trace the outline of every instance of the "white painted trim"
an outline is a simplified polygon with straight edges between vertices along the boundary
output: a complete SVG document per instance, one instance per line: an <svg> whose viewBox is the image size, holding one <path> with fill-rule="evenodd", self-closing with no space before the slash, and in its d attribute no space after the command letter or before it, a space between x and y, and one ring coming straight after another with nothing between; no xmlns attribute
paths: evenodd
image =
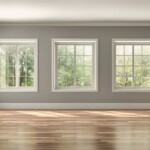
<svg viewBox="0 0 150 150"><path fill-rule="evenodd" d="M0 109L94 109L92 110L97 109L150 109L150 103L0 103Z"/></svg>
<svg viewBox="0 0 150 150"><path fill-rule="evenodd" d="M67 21L63 22L64 21L58 21L56 22L48 22L44 23L40 22L0 22L0 26L150 26L150 21L75 21L71 22Z"/></svg>
<svg viewBox="0 0 150 150"><path fill-rule="evenodd" d="M94 38L89 38L91 39L87 38L53 38L52 40L52 44L50 45L52 45L51 49L52 47L51 53L52 51L52 59L51 57L52 63L52 92L98 92L98 39ZM70 44L70 43L74 44L79 43L83 44L87 43L87 44L89 43L93 45L94 47L94 56L93 54L94 60L94 72L93 70L94 78L94 87L86 88L64 88L60 89L56 88L56 81L57 83L56 78L57 74L56 69L56 44L59 43L63 43L63 44L65 43Z"/></svg>
<svg viewBox="0 0 150 150"><path fill-rule="evenodd" d="M26 39L22 38L24 39L20 38L1 38L0 41L0 43L12 43L10 44L14 43L18 44L19 43L23 44L24 43L29 43L29 44L37 42L38 39L36 37L35 39L31 38L24 38Z"/></svg>

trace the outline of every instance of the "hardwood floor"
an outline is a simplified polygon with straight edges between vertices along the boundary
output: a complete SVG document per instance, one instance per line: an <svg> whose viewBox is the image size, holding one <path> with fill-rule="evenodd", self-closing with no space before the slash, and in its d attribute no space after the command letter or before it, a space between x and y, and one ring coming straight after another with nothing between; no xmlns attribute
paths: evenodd
<svg viewBox="0 0 150 150"><path fill-rule="evenodd" d="M31 111L33 110L0 110L0 150L150 150L150 110L134 111L125 110L119 111L110 111L70 110L49 110L45 111L37 110Z"/></svg>

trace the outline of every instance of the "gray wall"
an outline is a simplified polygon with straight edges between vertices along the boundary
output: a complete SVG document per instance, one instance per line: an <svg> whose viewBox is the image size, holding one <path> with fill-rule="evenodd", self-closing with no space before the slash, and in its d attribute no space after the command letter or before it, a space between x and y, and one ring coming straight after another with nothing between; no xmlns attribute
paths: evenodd
<svg viewBox="0 0 150 150"><path fill-rule="evenodd" d="M112 38L150 38L150 27L40 27L38 26L34 27L26 26L28 27L8 26L0 26L0 38L39 38L39 92L35 93L0 93L0 103L146 103L150 102L150 93L148 92L135 93L135 92L130 93L126 92L122 93L112 93L111 86L111 54L112 50L111 43ZM99 93L52 93L51 90L51 38L98 38L99 40L99 84L98 82L99 88Z"/></svg>

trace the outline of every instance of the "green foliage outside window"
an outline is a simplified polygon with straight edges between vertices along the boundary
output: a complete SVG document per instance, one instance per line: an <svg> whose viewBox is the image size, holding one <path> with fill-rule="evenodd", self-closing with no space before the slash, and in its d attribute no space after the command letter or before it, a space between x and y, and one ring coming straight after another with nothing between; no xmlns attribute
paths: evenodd
<svg viewBox="0 0 150 150"><path fill-rule="evenodd" d="M16 87L29 86L33 86L34 84L34 47L30 45L0 45L0 86L1 88L10 87ZM17 86L17 82L18 80L18 84Z"/></svg>
<svg viewBox="0 0 150 150"><path fill-rule="evenodd" d="M133 46L129 45L117 45L116 48L116 86L117 88L124 87L150 87L150 46L145 46L137 45ZM133 48L134 46L134 50Z"/></svg>
<svg viewBox="0 0 150 150"><path fill-rule="evenodd" d="M93 65L92 50L92 46L90 45L58 45L57 48L58 55L57 60L57 76L58 86L61 87L71 87L69 86L76 87L91 87L93 83L93 76L92 74L93 70Z"/></svg>

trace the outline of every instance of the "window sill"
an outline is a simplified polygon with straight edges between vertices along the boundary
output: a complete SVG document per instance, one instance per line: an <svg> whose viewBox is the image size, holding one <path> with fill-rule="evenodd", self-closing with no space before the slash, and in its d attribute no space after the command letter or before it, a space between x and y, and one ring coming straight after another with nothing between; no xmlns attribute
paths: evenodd
<svg viewBox="0 0 150 150"><path fill-rule="evenodd" d="M150 88L136 88L132 89L134 88L130 89L114 89L116 88L112 89L112 92L150 92Z"/></svg>
<svg viewBox="0 0 150 150"><path fill-rule="evenodd" d="M91 88L93 89L53 89L52 92L98 92L98 90L96 89Z"/></svg>
<svg viewBox="0 0 150 150"><path fill-rule="evenodd" d="M0 89L0 92L38 92L38 89L34 88L20 88L22 89L18 88L8 88L6 89Z"/></svg>

